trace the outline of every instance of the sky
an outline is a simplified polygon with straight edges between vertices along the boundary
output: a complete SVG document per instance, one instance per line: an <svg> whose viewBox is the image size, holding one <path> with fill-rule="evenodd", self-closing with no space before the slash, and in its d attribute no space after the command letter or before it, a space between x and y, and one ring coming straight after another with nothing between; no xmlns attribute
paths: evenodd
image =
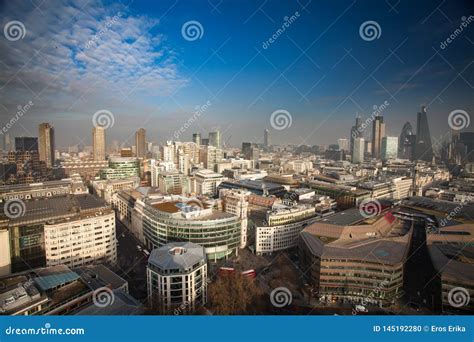
<svg viewBox="0 0 474 342"><path fill-rule="evenodd" d="M10 136L37 136L38 123L49 122L55 126L56 146L91 145L91 132L98 114L113 117L113 125L107 128L107 143L117 140L122 145L132 145L134 133L140 127L146 128L148 140L158 143L173 140L191 141L192 132L204 135L219 128L226 146L240 146L242 141L263 142L263 130L268 128L272 144L330 144L349 135L356 116L370 117L375 107L385 104L382 113L385 119L387 135L398 136L404 123L409 120L416 127L416 114L422 105L427 106L433 140L441 138L449 132L448 115L457 109L474 114L474 17L474 3L470 1L315 1L196 0L124 1L120 2L76 0L71 1L21 0L0 2L2 33L0 37L0 117L3 128L16 115L18 108L31 102L24 114L7 130ZM19 21L20 38L6 29Z"/></svg>

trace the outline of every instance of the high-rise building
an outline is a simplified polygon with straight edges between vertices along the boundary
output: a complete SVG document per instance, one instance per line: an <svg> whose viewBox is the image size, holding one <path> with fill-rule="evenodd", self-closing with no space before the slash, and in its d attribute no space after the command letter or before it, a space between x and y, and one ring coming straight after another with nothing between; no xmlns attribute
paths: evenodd
<svg viewBox="0 0 474 342"><path fill-rule="evenodd" d="M207 138L202 138L201 141L201 145L206 146L210 145L209 144L209 139Z"/></svg>
<svg viewBox="0 0 474 342"><path fill-rule="evenodd" d="M364 146L365 148L364 138L356 138L354 141L352 157L352 163L362 163L364 160Z"/></svg>
<svg viewBox="0 0 474 342"><path fill-rule="evenodd" d="M413 154L415 141L416 137L413 133L413 129L410 123L406 122L403 127L400 135L399 140L398 157L402 159L413 159Z"/></svg>
<svg viewBox="0 0 474 342"><path fill-rule="evenodd" d="M398 137L391 137L387 136L382 138L381 153L381 159L384 160L393 159L397 158L398 152Z"/></svg>
<svg viewBox="0 0 474 342"><path fill-rule="evenodd" d="M430 131L427 116L427 111L425 106L422 106L421 111L417 115L417 129L416 133L415 156L414 160L421 160L431 162L433 158L433 152L432 148Z"/></svg>
<svg viewBox="0 0 474 342"><path fill-rule="evenodd" d="M385 124L383 121L383 116L376 116L374 119L373 123L372 136L372 157L375 158L379 159L381 154L381 147L382 139L385 135Z"/></svg>
<svg viewBox="0 0 474 342"><path fill-rule="evenodd" d="M39 126L39 133L38 146L40 161L44 161L48 167L52 167L54 165L54 161L55 155L54 156L55 149L54 130L53 126L48 123L41 123Z"/></svg>
<svg viewBox="0 0 474 342"><path fill-rule="evenodd" d="M34 151L38 151L38 138L34 137L16 137L15 140L15 150L18 151L28 151L32 152Z"/></svg>
<svg viewBox="0 0 474 342"><path fill-rule="evenodd" d="M146 155L146 131L144 128L140 128L135 134L136 152L136 156L139 158L144 158Z"/></svg>
<svg viewBox="0 0 474 342"><path fill-rule="evenodd" d="M221 140L220 131L216 130L218 131L210 132L209 135L209 146L213 146L217 148L220 148L221 146Z"/></svg>
<svg viewBox="0 0 474 342"><path fill-rule="evenodd" d="M269 131L270 130L266 129L264 131L264 146L267 147L268 147L270 143L269 140Z"/></svg>
<svg viewBox="0 0 474 342"><path fill-rule="evenodd" d="M351 129L350 140L350 144L349 149L352 156L354 141L355 139L363 136L363 133L361 127L361 118L358 114L356 117L356 121L354 127L353 125Z"/></svg>
<svg viewBox="0 0 474 342"><path fill-rule="evenodd" d="M349 143L348 139L344 138L340 138L339 140L338 138L338 143L339 149L347 151L349 151Z"/></svg>
<svg viewBox="0 0 474 342"><path fill-rule="evenodd" d="M201 146L201 134L199 133L194 133L192 136L192 141L199 146L200 144Z"/></svg>
<svg viewBox="0 0 474 342"><path fill-rule="evenodd" d="M365 142L364 153L368 155L368 156L372 156L372 145L371 141L366 140Z"/></svg>
<svg viewBox="0 0 474 342"><path fill-rule="evenodd" d="M100 126L93 128L93 132L92 136L93 140L93 157L95 161L100 161L105 160L105 128Z"/></svg>

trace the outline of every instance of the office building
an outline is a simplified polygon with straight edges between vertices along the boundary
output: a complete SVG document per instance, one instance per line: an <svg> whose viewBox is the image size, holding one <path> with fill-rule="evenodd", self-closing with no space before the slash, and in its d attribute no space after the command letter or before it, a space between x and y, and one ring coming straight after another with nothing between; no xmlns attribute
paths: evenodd
<svg viewBox="0 0 474 342"><path fill-rule="evenodd" d="M99 174L101 179L122 179L132 177L140 177L140 162L138 158L133 157L129 158L125 157L110 157L108 165L110 167L100 170Z"/></svg>
<svg viewBox="0 0 474 342"><path fill-rule="evenodd" d="M247 244L247 238L248 216L248 208L249 204L248 200L251 192L244 190L235 190L221 189L218 196L222 199L224 212L232 214L238 217L242 220L241 241L240 248L245 248Z"/></svg>
<svg viewBox="0 0 474 342"><path fill-rule="evenodd" d="M220 149L221 147L221 138L220 131L216 130L218 131L210 132L209 135L209 143L208 141L209 146L213 146Z"/></svg>
<svg viewBox="0 0 474 342"><path fill-rule="evenodd" d="M264 131L264 146L268 148L270 144L269 131L270 130L266 129Z"/></svg>
<svg viewBox="0 0 474 342"><path fill-rule="evenodd" d="M409 243L411 236L409 227L385 212L375 217L368 219L362 216L358 208L352 208L328 217L305 228L300 235L299 242L301 267L306 270L305 277L322 302L332 302L360 304L365 305L370 304L383 307L396 304L403 294L404 274L404 265L408 255Z"/></svg>
<svg viewBox="0 0 474 342"><path fill-rule="evenodd" d="M105 160L106 155L105 153L106 143L105 132L105 128L103 127L98 126L93 128L92 141L93 139L93 159L96 161L101 161Z"/></svg>
<svg viewBox="0 0 474 342"><path fill-rule="evenodd" d="M417 129L416 133L415 156L414 160L420 160L428 162L432 162L433 158L433 153L430 132L427 115L427 111L425 106L422 106L421 111L417 115Z"/></svg>
<svg viewBox="0 0 474 342"><path fill-rule="evenodd" d="M144 128L140 128L135 134L135 138L136 154L137 158L145 158L146 156L147 149L146 148L146 131Z"/></svg>
<svg viewBox="0 0 474 342"><path fill-rule="evenodd" d="M50 168L54 165L55 155L55 143L54 128L51 124L47 123L43 123L39 125L38 143L38 147L40 160L41 161L45 162L47 167Z"/></svg>
<svg viewBox="0 0 474 342"><path fill-rule="evenodd" d="M207 301L207 264L206 255L203 248L196 244L188 242L176 242L167 244L159 248L153 250L148 260L147 271L147 279L148 301L151 307L158 310L161 314L180 314L191 313L205 305Z"/></svg>
<svg viewBox="0 0 474 342"><path fill-rule="evenodd" d="M340 150L349 151L349 140L345 138L341 138L339 139L338 140L338 145Z"/></svg>
<svg viewBox="0 0 474 342"><path fill-rule="evenodd" d="M351 154L352 156L354 144L354 140L357 138L362 138L363 136L363 130L361 126L361 118L358 114L356 117L355 125L351 127L350 142L349 151Z"/></svg>
<svg viewBox="0 0 474 342"><path fill-rule="evenodd" d="M16 137L15 140L15 151L28 151L32 152L34 151L38 152L38 138L34 137Z"/></svg>
<svg viewBox="0 0 474 342"><path fill-rule="evenodd" d="M385 161L389 159L396 159L398 155L398 137L388 137L388 136L382 138L381 153L381 159Z"/></svg>
<svg viewBox="0 0 474 342"><path fill-rule="evenodd" d="M356 138L355 140L354 138L354 143L352 157L352 163L363 163L364 161L364 151L365 143L364 138Z"/></svg>
<svg viewBox="0 0 474 342"><path fill-rule="evenodd" d="M201 145L201 134L199 133L194 133L192 136L192 142L193 142L199 146Z"/></svg>
<svg viewBox="0 0 474 342"><path fill-rule="evenodd" d="M383 118L383 116L377 115L379 116L375 116L373 123L372 134L372 156L373 158L380 159L381 155L381 151L382 139L385 135L385 124Z"/></svg>
<svg viewBox="0 0 474 342"><path fill-rule="evenodd" d="M402 159L406 159L411 160L413 159L413 154L416 141L416 137L413 132L413 128L409 122L406 122L403 127L399 138L399 142L398 157Z"/></svg>

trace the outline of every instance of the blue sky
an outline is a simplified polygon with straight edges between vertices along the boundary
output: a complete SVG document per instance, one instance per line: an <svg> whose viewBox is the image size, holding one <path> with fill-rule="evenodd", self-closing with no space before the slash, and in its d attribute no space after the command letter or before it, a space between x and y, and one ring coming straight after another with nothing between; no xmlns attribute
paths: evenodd
<svg viewBox="0 0 474 342"><path fill-rule="evenodd" d="M444 50L439 47L460 25L463 17L474 15L473 6L470 1L320 1L301 0L297 1L156 1L102 2L69 1L60 3L47 0L36 6L29 1L2 4L2 26L12 20L20 20L26 27L26 37L17 41L0 40L0 60L4 67L0 73L1 119L6 122L14 115L16 107L31 100L36 104L11 130L11 135L36 135L36 124L45 121L55 123L58 145L90 144L91 118L96 111L106 109L113 113L115 125L107 130L108 141L117 140L124 144L132 144L132 135L137 128L146 127L150 141L162 142L171 137L192 115L196 107L211 101L211 106L182 134L183 140L190 139L192 133L219 128L228 144L238 146L243 141L261 142L264 128L269 128L273 143L331 144L341 137L348 137L356 112L367 118L374 107L388 101L389 105L384 111L389 135L399 135L402 125L409 119L414 126L416 113L421 105L428 105L432 134L435 138L447 133L447 115L456 108L474 113L473 89L474 81L474 22L470 23ZM270 115L279 108L291 113L292 125L284 130L271 129ZM360 25L368 20L377 22L381 30L379 39L364 41L359 34ZM181 27L189 21L198 21L202 27L202 38L192 41L184 39ZM264 49L263 44L296 12L297 17L274 42ZM95 37L95 43L87 45Z"/></svg>

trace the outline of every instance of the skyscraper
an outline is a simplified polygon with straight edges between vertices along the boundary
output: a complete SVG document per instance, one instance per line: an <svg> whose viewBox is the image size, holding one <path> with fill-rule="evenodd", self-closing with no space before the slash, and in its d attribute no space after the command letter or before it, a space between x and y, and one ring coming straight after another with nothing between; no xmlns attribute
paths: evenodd
<svg viewBox="0 0 474 342"><path fill-rule="evenodd" d="M382 138L381 153L381 159L384 160L393 159L397 158L398 150L398 137L388 137L388 136Z"/></svg>
<svg viewBox="0 0 474 342"><path fill-rule="evenodd" d="M209 133L209 146L213 146L217 148L220 148L221 146L221 142L220 131L218 130Z"/></svg>
<svg viewBox="0 0 474 342"><path fill-rule="evenodd" d="M192 141L198 145L198 146L201 145L201 134L199 133L194 133L192 136Z"/></svg>
<svg viewBox="0 0 474 342"><path fill-rule="evenodd" d="M383 116L376 116L374 119L373 123L372 136L372 157L375 158L379 159L380 157L381 151L381 147L382 139L385 135L385 124L383 121Z"/></svg>
<svg viewBox="0 0 474 342"><path fill-rule="evenodd" d="M54 165L55 151L54 130L53 126L48 123L41 123L39 126L38 144L39 156L40 160L46 163L47 167L51 167Z"/></svg>
<svg viewBox="0 0 474 342"><path fill-rule="evenodd" d="M135 134L136 152L136 156L139 158L144 158L146 155L146 131L144 128L140 128Z"/></svg>
<svg viewBox="0 0 474 342"><path fill-rule="evenodd" d="M412 159L413 157L413 153L415 141L415 136L413 133L413 129L410 123L406 122L403 127L399 138L399 142L398 157L402 159Z"/></svg>
<svg viewBox="0 0 474 342"><path fill-rule="evenodd" d="M340 138L339 140L338 138L338 143L339 149L347 151L349 151L349 143L348 139L344 138Z"/></svg>
<svg viewBox="0 0 474 342"><path fill-rule="evenodd" d="M264 131L264 146L267 147L269 146L269 131L270 130L266 129Z"/></svg>
<svg viewBox="0 0 474 342"><path fill-rule="evenodd" d="M356 138L354 141L352 159L352 163L362 163L364 160L364 151L365 143L364 138Z"/></svg>
<svg viewBox="0 0 474 342"><path fill-rule="evenodd" d="M427 117L427 111L425 106L422 106L421 111L417 115L417 129L416 133L415 156L415 160L421 160L431 162L433 158L433 153L431 141L431 137Z"/></svg>
<svg viewBox="0 0 474 342"><path fill-rule="evenodd" d="M93 157L95 161L101 161L105 160L105 128L100 126L93 128L93 132L92 136L93 140Z"/></svg>
<svg viewBox="0 0 474 342"><path fill-rule="evenodd" d="M355 139L363 136L361 126L361 118L358 114L356 117L356 121L354 127L353 125L351 129L350 140L350 144L349 149L352 156L354 141Z"/></svg>

